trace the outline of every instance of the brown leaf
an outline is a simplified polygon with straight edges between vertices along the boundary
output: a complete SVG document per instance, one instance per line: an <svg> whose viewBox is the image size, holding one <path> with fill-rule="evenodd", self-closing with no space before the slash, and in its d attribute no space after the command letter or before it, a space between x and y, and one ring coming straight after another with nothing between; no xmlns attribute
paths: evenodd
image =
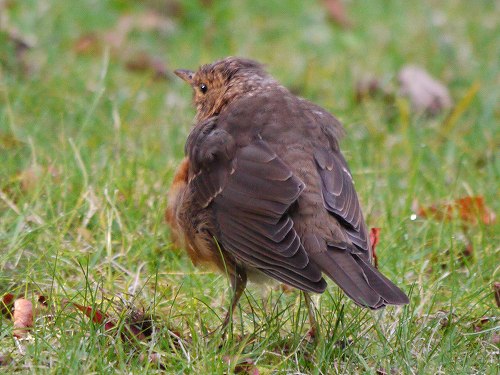
<svg viewBox="0 0 500 375"><path fill-rule="evenodd" d="M35 304L34 311L34 316L37 317L42 315L46 313L48 309L49 306L48 301L46 297L42 295L38 295L37 298L37 304Z"/></svg>
<svg viewBox="0 0 500 375"><path fill-rule="evenodd" d="M90 54L94 55L96 54L100 54L103 48L102 43L98 35L94 33L87 33L82 35L74 42L73 49L77 54Z"/></svg>
<svg viewBox="0 0 500 375"><path fill-rule="evenodd" d="M493 286L494 295L497 307L499 307L500 309L500 282L495 282L494 281Z"/></svg>
<svg viewBox="0 0 500 375"><path fill-rule="evenodd" d="M259 375L259 370L251 359L247 358L242 361L235 366L234 371L235 374Z"/></svg>
<svg viewBox="0 0 500 375"><path fill-rule="evenodd" d="M259 375L259 371L254 362L251 358L246 358L238 361L238 357L233 358L229 356L224 356L223 361L229 365L233 364L231 363L237 361L236 365L234 367L234 374L255 375Z"/></svg>
<svg viewBox="0 0 500 375"><path fill-rule="evenodd" d="M12 308L14 304L15 297L14 295L10 293L6 293L2 298L2 300L0 306L0 310L2 315L10 319L12 318Z"/></svg>
<svg viewBox="0 0 500 375"><path fill-rule="evenodd" d="M145 313L135 308L132 308L127 312L126 327L138 340L144 340L152 335L153 331L153 325L154 317Z"/></svg>
<svg viewBox="0 0 500 375"><path fill-rule="evenodd" d="M413 65L409 65L401 69L398 75L401 95L408 97L414 110L418 112L424 112L430 115L435 115L452 107L452 100L447 87L435 79L422 68Z"/></svg>
<svg viewBox="0 0 500 375"><path fill-rule="evenodd" d="M305 341L309 343L315 343L318 337L318 333L315 326L313 326L309 328L309 329L306 333L305 337Z"/></svg>
<svg viewBox="0 0 500 375"><path fill-rule="evenodd" d="M156 79L168 79L168 70L165 64L162 59L155 57L151 56L146 53L138 53L128 59L125 64L126 68L132 71L149 71L153 73Z"/></svg>
<svg viewBox="0 0 500 375"><path fill-rule="evenodd" d="M97 309L95 309L89 306L85 306L72 302L71 304L86 315L88 317L95 323L104 324L105 330L109 330L115 327L117 325L109 319L108 315L104 313Z"/></svg>
<svg viewBox="0 0 500 375"><path fill-rule="evenodd" d="M376 247L379 241L380 233L381 228L371 228L370 231L369 235L372 251L372 256L375 267L378 268L378 258L376 254Z"/></svg>
<svg viewBox="0 0 500 375"><path fill-rule="evenodd" d="M495 213L486 205L482 196L467 196L454 201L435 204L427 207L417 206L416 213L420 216L426 218L431 218L448 221L456 218L460 219L463 223L476 225L480 222L487 225L493 224L496 219Z"/></svg>
<svg viewBox="0 0 500 375"><path fill-rule="evenodd" d="M492 319L489 317L483 317L473 322L473 325L472 325L474 332L479 332L483 330L485 325L486 325L494 321L494 319Z"/></svg>
<svg viewBox="0 0 500 375"><path fill-rule="evenodd" d="M145 314L134 309L132 311L127 313L126 324L122 325L124 330L120 333L123 340L132 338L139 340L144 340L152 334L152 327L153 317ZM72 305L82 312L94 322L103 325L105 330L108 331L117 326L117 321L98 309L93 308L89 306L85 306L71 302L70 304Z"/></svg>
<svg viewBox="0 0 500 375"><path fill-rule="evenodd" d="M27 300L23 298L18 298L14 303L14 314L13 312L14 328L13 333L15 337L20 338L25 337L29 330L33 325L33 307L31 301Z"/></svg>
<svg viewBox="0 0 500 375"><path fill-rule="evenodd" d="M324 4L327 10L329 16L331 20L340 26L344 28L348 28L352 26L352 25L346 14L345 8L342 0L323 0Z"/></svg>
<svg viewBox="0 0 500 375"><path fill-rule="evenodd" d="M367 77L360 79L356 82L355 91L355 100L359 103L365 101L366 99L374 97L378 93L383 91L380 80L375 77Z"/></svg>

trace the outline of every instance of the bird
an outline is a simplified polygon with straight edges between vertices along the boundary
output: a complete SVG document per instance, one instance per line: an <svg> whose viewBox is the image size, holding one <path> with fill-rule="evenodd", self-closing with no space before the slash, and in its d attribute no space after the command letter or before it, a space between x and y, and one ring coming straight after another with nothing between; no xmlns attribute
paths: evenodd
<svg viewBox="0 0 500 375"><path fill-rule="evenodd" d="M185 145L185 155L176 172L169 192L165 217L171 228L172 240L176 247L184 248L195 266L209 266L229 276L233 299L221 326L227 327L248 281L265 282L273 279L304 292L312 325L316 324L311 309L312 302L309 293L323 293L327 287L325 276L332 280L359 306L375 310L388 305L402 305L410 303L407 295L372 265L372 254L369 236L350 170L339 146L344 130L342 124L325 109L292 93L271 76L260 62L240 57L228 57L200 67L197 71L185 69L175 70L175 74L191 86L196 115Z"/></svg>

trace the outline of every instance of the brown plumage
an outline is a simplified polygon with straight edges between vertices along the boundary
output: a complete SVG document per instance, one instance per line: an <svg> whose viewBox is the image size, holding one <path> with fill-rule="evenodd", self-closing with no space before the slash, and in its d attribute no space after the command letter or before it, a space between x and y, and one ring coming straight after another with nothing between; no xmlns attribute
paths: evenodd
<svg viewBox="0 0 500 375"><path fill-rule="evenodd" d="M347 164L339 149L338 140L343 134L342 126L337 119L322 108L292 94L266 73L261 65L251 60L230 57L202 67L196 72L180 69L175 73L192 86L197 110L196 120L185 146L185 157L177 173L170 191L166 217L172 228L176 244L185 248L194 264L211 264L229 275L234 292L232 304L224 324L228 323L249 277L265 275L304 291L320 293L326 289L325 274L338 284L341 289L360 306L376 309L389 305L408 304L408 296L371 265L371 248L365 223Z"/></svg>

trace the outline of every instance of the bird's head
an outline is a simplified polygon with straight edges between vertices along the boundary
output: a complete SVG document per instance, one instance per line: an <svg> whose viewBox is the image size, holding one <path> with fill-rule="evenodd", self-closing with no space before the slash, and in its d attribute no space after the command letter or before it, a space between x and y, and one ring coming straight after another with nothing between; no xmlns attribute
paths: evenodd
<svg viewBox="0 0 500 375"><path fill-rule="evenodd" d="M235 57L229 57L211 64L201 66L196 72L190 70L180 69L175 71L175 74L191 85L194 93L194 101L197 111L196 119L200 121L219 114L233 101L242 95L247 94L257 89L272 85L276 83L265 71L262 65L255 61L247 59Z"/></svg>

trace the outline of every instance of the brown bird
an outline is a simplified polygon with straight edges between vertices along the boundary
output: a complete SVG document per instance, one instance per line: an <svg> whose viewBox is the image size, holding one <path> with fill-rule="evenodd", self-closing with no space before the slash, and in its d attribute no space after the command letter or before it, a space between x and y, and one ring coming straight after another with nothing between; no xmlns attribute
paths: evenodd
<svg viewBox="0 0 500 375"><path fill-rule="evenodd" d="M232 303L222 326L226 327L249 279L262 280L266 276L307 292L323 293L327 285L322 274L327 275L358 305L372 309L409 303L408 296L372 266L370 242L351 174L337 142L344 132L341 123L324 109L292 94L269 75L259 63L244 58L229 57L211 64L203 65L198 71L178 70L174 72L192 86L197 115L185 146L185 157L175 176L170 192L166 217L172 228L174 243L185 248L194 264L210 264L229 275L233 293ZM310 300L305 294L310 309Z"/></svg>

